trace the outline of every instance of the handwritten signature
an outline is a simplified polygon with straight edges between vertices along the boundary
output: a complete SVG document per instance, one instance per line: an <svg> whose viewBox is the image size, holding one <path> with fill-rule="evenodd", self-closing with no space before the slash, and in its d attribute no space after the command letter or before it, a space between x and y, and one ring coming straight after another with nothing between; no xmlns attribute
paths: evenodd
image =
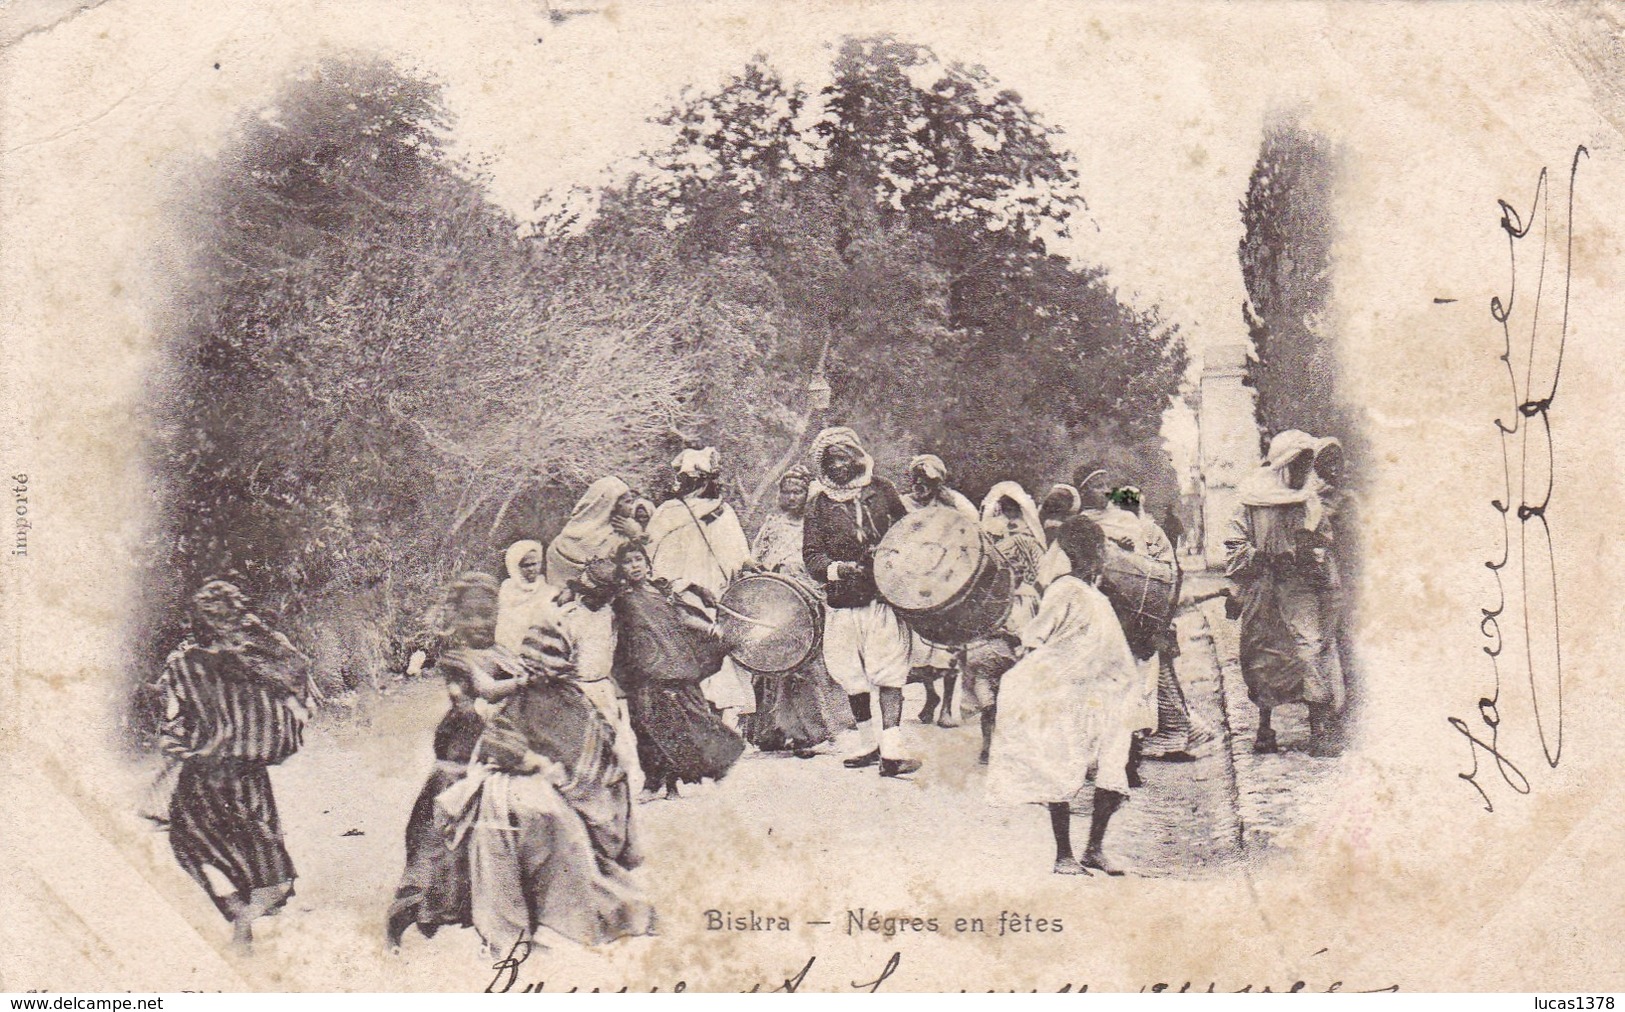
<svg viewBox="0 0 1625 1012"><path fill-rule="evenodd" d="M519 971L535 950L533 943L520 939L509 951L507 955L491 965L496 974L484 989L488 993L540 993L546 990L546 981L521 983ZM792 993L814 989L808 985L818 958L810 955L797 971L775 984L754 983L745 993ZM873 979L853 980L837 986L832 990L875 993L896 974L903 961L902 953L894 950ZM1139 991L1180 993L1196 991L1211 993L1221 989L1217 982L1209 981L1205 987L1186 980L1179 986L1164 982L1140 986ZM1296 980L1278 989L1283 992L1296 993L1314 990L1330 993L1347 990L1342 980L1336 980L1312 988L1305 980ZM632 989L628 984L617 987L554 987L557 993L627 993ZM1275 990L1268 985L1247 984L1238 988L1224 987L1224 991L1269 993ZM1057 993L1084 993L1090 991L1089 984L1075 985L1069 982L1052 989ZM669 988L670 993L688 992L688 983L680 979ZM1398 984L1365 990L1360 993L1394 992L1399 990ZM648 987L648 992L660 992L660 987Z"/></svg>
<svg viewBox="0 0 1625 1012"><path fill-rule="evenodd" d="M1481 608L1480 633L1491 642L1482 648L1490 660L1493 683L1491 694L1478 700L1478 729L1454 715L1447 722L1466 739L1473 768L1457 775L1476 790L1487 813L1495 810L1490 794L1480 782L1480 750L1492 757L1496 774L1518 795L1530 794L1529 777L1505 754L1500 740L1503 678L1521 667L1541 748L1549 768L1558 767L1563 749L1563 680L1559 599L1549 508L1553 497L1555 449L1550 415L1557 395L1568 329L1575 181L1582 158L1590 158L1585 146L1577 146L1570 166L1560 314L1554 331L1549 310L1543 321L1551 217L1547 169L1541 169L1526 221L1511 204L1500 200L1501 226L1507 237L1512 280L1506 300L1491 298L1490 314L1503 330L1504 348L1499 360L1506 364L1513 409L1510 424L1498 417L1495 421L1503 457L1504 493L1490 503L1501 519L1504 546L1500 559L1484 562L1495 578L1497 598L1494 608ZM1542 225L1535 285L1527 313L1521 312L1517 284L1518 251L1539 219ZM1514 329L1519 330L1518 359L1514 357ZM1517 506L1513 508L1515 472Z"/></svg>

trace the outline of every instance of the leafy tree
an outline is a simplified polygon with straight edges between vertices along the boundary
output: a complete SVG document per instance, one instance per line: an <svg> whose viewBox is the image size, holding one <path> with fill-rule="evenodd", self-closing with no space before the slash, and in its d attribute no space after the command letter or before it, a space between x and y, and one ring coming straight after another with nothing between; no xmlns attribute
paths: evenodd
<svg viewBox="0 0 1625 1012"><path fill-rule="evenodd" d="M1293 428L1346 439L1351 435L1346 408L1339 400L1335 384L1336 360L1328 313L1332 292L1332 251L1336 236L1333 206L1337 161L1329 141L1287 116L1267 126L1245 199L1240 206L1244 230L1238 253L1249 302L1242 308L1258 358L1251 379L1257 390L1256 411L1267 434Z"/></svg>
<svg viewBox="0 0 1625 1012"><path fill-rule="evenodd" d="M189 252L151 393L160 422L150 452L161 515L150 531L146 607L132 646L132 673L146 676L177 638L188 591L213 574L237 576L317 659L320 683L328 690L374 679L398 656L453 571L494 567L514 536L551 537L587 481L614 472L653 492L678 437L703 438L724 448L745 499L760 503L816 422L857 424L888 472L922 449L941 453L972 494L1007 476L1037 486L1088 456L1120 461L1131 481L1165 469L1154 433L1185 361L1176 329L1118 299L1099 268L1079 267L1046 251L1081 204L1076 173L1056 133L981 69L943 63L926 49L884 38L847 41L836 58L832 83L815 98L758 58L715 94L690 96L664 119L672 138L634 174L592 195L592 215L555 214L525 229L488 200L480 166L451 162L444 141L452 125L435 85L375 59L326 59L241 120L221 155L201 164L171 210ZM822 364L834 391L829 412L809 412L805 384Z"/></svg>
<svg viewBox="0 0 1625 1012"><path fill-rule="evenodd" d="M743 458L758 494L802 438L807 415L798 409L799 391L821 360L828 371L835 402L827 419L856 423L870 439L884 468L898 468L915 450L939 451L971 492L1012 476L1035 486L1070 469L1081 441L1154 445L1161 414L1185 364L1176 329L1119 301L1099 268L1080 268L1046 251L1083 203L1074 162L1053 129L980 68L944 63L925 47L882 37L846 40L834 61L832 82L814 99L759 56L715 93L692 95L660 120L673 130L670 145L647 156L644 172L606 194L593 229L615 232L658 224L713 281L771 321L772 348L761 348L762 382L701 395L717 406L716 423L736 412L758 448ZM1163 466L1126 478L1173 487L1173 475ZM773 436L772 452L760 452L766 432Z"/></svg>
<svg viewBox="0 0 1625 1012"><path fill-rule="evenodd" d="M554 531L583 483L604 473L642 474L663 456L666 434L686 417L702 376L747 358L755 323L707 292L665 244L575 240L542 246L520 237L515 220L487 201L478 168L450 163L441 143L450 123L435 88L380 61L332 59L290 83L270 107L245 116L227 148L178 199L191 241L191 261L164 369L152 390L163 419L152 453L168 510L151 534L151 605L137 664L149 669L175 639L186 593L208 575L233 574L285 621L316 660L327 689L376 679L397 656L452 571L492 567L509 537Z"/></svg>

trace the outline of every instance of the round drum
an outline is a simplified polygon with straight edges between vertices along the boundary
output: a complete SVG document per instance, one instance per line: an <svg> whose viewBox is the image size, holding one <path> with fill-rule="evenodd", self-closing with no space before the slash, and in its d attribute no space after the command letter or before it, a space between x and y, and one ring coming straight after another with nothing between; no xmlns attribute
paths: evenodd
<svg viewBox="0 0 1625 1012"><path fill-rule="evenodd" d="M1177 568L1170 563L1156 561L1140 554L1128 552L1108 542L1104 555L1101 588L1113 605L1132 651L1137 658L1144 659L1154 654L1156 637L1168 628L1173 619L1177 602Z"/></svg>
<svg viewBox="0 0 1625 1012"><path fill-rule="evenodd" d="M1000 629L1009 614L1015 586L1012 572L979 524L951 508L937 507L916 511L893 525L874 552L874 576L878 592L920 636L933 643L956 645L978 640Z"/></svg>
<svg viewBox="0 0 1625 1012"><path fill-rule="evenodd" d="M720 598L717 619L732 658L743 667L762 673L779 673L796 669L806 662L818 647L821 639L823 605L812 592L796 581L778 573L761 572L742 575L729 584Z"/></svg>

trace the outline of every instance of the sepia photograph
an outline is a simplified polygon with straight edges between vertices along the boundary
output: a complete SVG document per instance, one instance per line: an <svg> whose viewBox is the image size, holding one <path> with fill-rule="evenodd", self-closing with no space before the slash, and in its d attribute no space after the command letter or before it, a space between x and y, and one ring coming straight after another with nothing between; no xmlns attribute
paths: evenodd
<svg viewBox="0 0 1625 1012"><path fill-rule="evenodd" d="M865 3L193 3L36 1L0 13L0 277L7 310L3 456L15 513L4 573L6 921L0 928L0 991L1620 991L1625 698L1617 687L1620 374L1625 15L1616 5Z"/></svg>

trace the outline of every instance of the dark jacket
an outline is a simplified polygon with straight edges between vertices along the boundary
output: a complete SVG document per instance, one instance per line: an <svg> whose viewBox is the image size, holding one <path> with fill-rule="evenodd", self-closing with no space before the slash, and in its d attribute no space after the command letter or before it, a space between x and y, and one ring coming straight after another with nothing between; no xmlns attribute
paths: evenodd
<svg viewBox="0 0 1625 1012"><path fill-rule="evenodd" d="M877 594L872 573L872 553L891 525L907 513L895 486L883 478L874 477L853 502L840 503L823 494L817 494L807 506L803 530L803 557L809 573L826 588L828 605L833 608L863 607L875 600ZM837 562L859 563L863 569L858 575L835 581L828 580L830 566Z"/></svg>

